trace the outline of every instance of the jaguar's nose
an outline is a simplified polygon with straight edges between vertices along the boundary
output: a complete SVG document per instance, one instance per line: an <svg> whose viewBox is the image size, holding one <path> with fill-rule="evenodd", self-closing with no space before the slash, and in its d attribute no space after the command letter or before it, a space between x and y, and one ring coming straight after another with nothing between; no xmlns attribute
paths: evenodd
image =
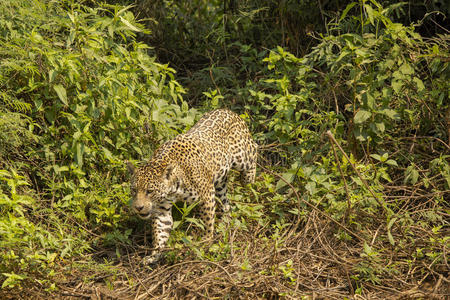
<svg viewBox="0 0 450 300"><path fill-rule="evenodd" d="M140 206L134 206L134 207L137 212L143 211L141 210L145 207L142 205L138 205Z"/></svg>

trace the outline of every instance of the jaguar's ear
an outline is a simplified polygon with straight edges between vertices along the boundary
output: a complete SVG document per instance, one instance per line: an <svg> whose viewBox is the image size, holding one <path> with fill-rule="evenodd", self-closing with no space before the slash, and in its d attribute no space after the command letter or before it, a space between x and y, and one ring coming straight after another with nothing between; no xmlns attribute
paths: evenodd
<svg viewBox="0 0 450 300"><path fill-rule="evenodd" d="M127 169L131 176L133 176L135 172L135 167L131 162L127 161L126 160Z"/></svg>
<svg viewBox="0 0 450 300"><path fill-rule="evenodd" d="M178 165L174 163L170 163L164 170L161 176L162 181L166 186L166 187L171 189L176 185L177 189L181 182L181 179L178 173L179 167Z"/></svg>
<svg viewBox="0 0 450 300"><path fill-rule="evenodd" d="M175 165L173 164L169 164L165 169L163 172L162 177L166 180L170 180L172 177L174 173Z"/></svg>

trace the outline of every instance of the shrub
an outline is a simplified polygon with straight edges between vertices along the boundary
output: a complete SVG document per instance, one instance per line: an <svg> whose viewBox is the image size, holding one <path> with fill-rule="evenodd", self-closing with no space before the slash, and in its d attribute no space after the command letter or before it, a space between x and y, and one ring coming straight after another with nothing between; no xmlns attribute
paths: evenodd
<svg viewBox="0 0 450 300"><path fill-rule="evenodd" d="M392 235L394 223L412 234L417 217L412 218L410 214L420 206L426 206L434 221L422 228L427 231L445 224L438 212L446 207L445 195L448 188L448 155L444 155L448 150L448 125L445 120L448 113L449 70L448 49L445 45L445 37L425 40L410 26L395 23L388 17L399 5L384 9L375 1L349 4L343 14L329 29L329 35L318 37L319 43L301 59L281 47L274 48L265 59L267 67L263 77L240 90L242 101L251 112L252 124L256 126L263 156L278 157L278 169L281 174L275 177L277 193L285 194L285 201L300 208L311 209L311 204L324 210L337 220L363 234L368 234L367 229L379 222L386 232L378 238L380 248L386 247L383 242L408 252L409 238ZM383 251L366 247L361 255L363 261L356 269L358 280L379 282L378 276L387 270L387 262L382 259ZM427 263L438 257L441 263L446 242L442 239L439 246L425 239L432 258ZM425 196L431 187L433 191L424 205L415 197L405 196L420 190ZM336 234L341 239L357 239L364 241L363 237L349 234L340 228ZM362 13L359 17L348 16L348 11L359 8ZM301 200L294 197L295 192L302 195ZM377 253L376 259L372 259L369 253ZM300 212L291 210L292 218ZM262 158L263 167L269 168ZM437 161L441 167L436 171Z"/></svg>
<svg viewBox="0 0 450 300"><path fill-rule="evenodd" d="M5 279L2 287L12 287L33 274L51 275L53 262L69 255L82 252L91 245L75 248L83 238L84 227L72 225L82 221L103 234L102 228L120 229L120 220L128 201L127 187L117 183L125 180L123 160L147 157L160 140L171 136L194 121L195 111L189 109L182 97L184 91L174 78L174 70L158 62L147 54L148 46L136 41L136 35L149 33L126 7L103 4L95 7L90 7L70 1L6 1L0 3L0 55L1 59L0 78L0 126L1 188L1 257L0 272Z"/></svg>

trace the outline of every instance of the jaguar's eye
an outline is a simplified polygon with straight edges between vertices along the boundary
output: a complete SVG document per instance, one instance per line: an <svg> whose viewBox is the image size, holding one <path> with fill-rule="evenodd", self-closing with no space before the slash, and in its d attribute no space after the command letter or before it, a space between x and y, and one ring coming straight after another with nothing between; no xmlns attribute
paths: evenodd
<svg viewBox="0 0 450 300"><path fill-rule="evenodd" d="M151 190L149 189L147 190L146 191L146 195L150 195L151 194Z"/></svg>

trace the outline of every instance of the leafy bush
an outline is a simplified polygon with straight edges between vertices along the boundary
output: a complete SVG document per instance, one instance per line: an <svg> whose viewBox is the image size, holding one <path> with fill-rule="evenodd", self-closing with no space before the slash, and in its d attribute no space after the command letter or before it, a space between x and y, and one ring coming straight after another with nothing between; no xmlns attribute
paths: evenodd
<svg viewBox="0 0 450 300"><path fill-rule="evenodd" d="M246 106L253 111L254 119L258 121L260 128L266 128L266 133L260 137L262 142L286 144L285 148L298 155L290 155L291 163L303 156L302 161L317 161L317 154L328 154L324 163L333 158L330 146L322 147L325 131L331 130L341 143L357 158L362 158L374 162L380 170L389 169L391 175L402 168L406 168L418 158L414 153L408 153L403 149L395 149L402 139L413 139L420 144L424 141L414 138L428 136L435 148L445 152L445 142L447 135L446 113L449 104L444 101L448 96L449 85L448 74L449 63L441 58L448 56L447 49L442 47L437 39L424 42L413 28L392 23L386 15L390 10L364 4L363 7L367 13L367 19L361 20L362 34L342 33L340 26L329 30L339 34L326 36L309 54L302 58L298 58L279 47L271 52L265 60L268 64L269 73L262 80L241 90L242 98L250 98L252 102ZM384 180L390 181L387 172L380 172ZM420 162L429 164L426 159Z"/></svg>
<svg viewBox="0 0 450 300"><path fill-rule="evenodd" d="M24 178L13 171L0 170L0 272L5 278L2 284L1 288L19 286L23 280L32 278L38 274L38 282L51 288L55 288L55 283L51 284L47 278L55 274L55 264L69 255L79 254L88 249L89 245L83 244L79 238L72 236L64 224L55 224L57 220L52 212L42 208L33 196L28 194L33 191L22 188L29 185ZM37 214L49 218L48 224L58 226L61 230L49 230L39 217L33 214Z"/></svg>
<svg viewBox="0 0 450 300"><path fill-rule="evenodd" d="M413 232L410 211L420 204L407 197L397 197L396 192L405 188L408 195L410 188L425 190L433 189L430 212L434 217L433 226L443 226L442 219L435 211L444 209L446 202L444 194L448 191L448 157L440 154L448 152L448 125L445 121L448 113L449 77L448 49L443 46L443 39L424 40L412 27L392 22L389 16L398 6L383 9L376 1L369 3L351 3L333 26L329 28L329 35L319 37L319 43L306 56L299 58L280 47L272 50L264 60L268 65L263 77L240 90L242 101L252 112L252 124L256 127L263 157L275 157L281 174L271 178L277 182L273 199L280 197L278 193L286 194L284 201L311 210L311 204L322 208L337 220L341 220L356 232L364 231L372 226L374 221L381 222L386 231L379 239L403 250L408 249L407 238L393 237L392 228L401 218L404 231ZM355 279L377 283L380 275L386 273L381 253L367 245L361 255L365 259L356 269ZM442 241L437 251L434 245L428 244L432 257L427 263L438 257L441 263L446 242ZM365 241L364 237L349 233L344 226L337 235L341 238ZM363 13L360 17L349 16L348 12L359 7ZM293 191L299 191L303 198L295 199ZM357 28L359 32L344 32L349 28ZM437 161L442 163L440 171L436 172ZM289 218L294 218L299 211L295 210ZM274 161L262 159L262 164ZM430 230L430 222L424 230ZM347 27L353 23L356 27Z"/></svg>
<svg viewBox="0 0 450 300"><path fill-rule="evenodd" d="M118 285L126 286L116 298L152 296L166 298L190 294L179 281L188 282L194 294L222 298L246 295L250 298L289 296L297 298L317 289L323 291L323 273L334 297L362 294L374 285L414 290L425 280L436 279L435 291L445 278L448 235L445 231L450 183L449 150L449 59L447 34L426 38L413 26L395 22L407 19L404 2L384 1L385 9L376 0L353 2L342 8L342 1L321 1L318 8L310 0L300 1L141 1L132 9L140 18L146 16L152 35L127 7L96 2L3 0L0 5L0 263L3 293L14 293L12 288L40 286L50 292L64 284L75 290L99 293L102 279L110 292ZM260 146L260 170L256 184L245 188L230 182L230 191L234 209L217 224L215 238L209 245L185 228L202 225L190 213L194 206L177 206L167 259L175 264L155 270L138 268L144 251L137 250L146 240L145 222L137 220L128 213L129 194L123 161L146 158L160 142L191 126L198 113L182 98L186 91L190 104L205 110L228 106L248 121ZM83 286L58 282L54 275L72 273ZM173 62L187 91L175 79L175 70L159 60ZM108 3L129 3L123 0L112 0ZM417 11L410 0L409 12Z"/></svg>
<svg viewBox="0 0 450 300"><path fill-rule="evenodd" d="M0 7L0 54L1 58L0 79L0 130L0 152L2 172L1 272L6 277L3 286L13 286L33 272L51 274L49 266L56 260L88 248L89 244L76 250L74 246L83 236L82 229L73 231L75 241L62 237L71 233L70 223L87 221L96 228L110 227L118 229L129 197L126 186L116 183L124 181L124 159L140 159L148 156L160 140L177 134L179 129L193 124L195 111L189 110L182 97L184 90L174 79L174 70L157 62L147 54L149 47L136 41L136 34L149 34L126 7L106 5L91 7L69 1L3 1ZM31 193L28 197L15 188L24 184ZM45 218L48 228L40 226ZM17 168L22 177L14 173Z"/></svg>
<svg viewBox="0 0 450 300"><path fill-rule="evenodd" d="M337 16L346 8L347 2L336 0L319 1L311 0L297 0L275 1L271 0L219 1L203 0L181 1L143 1L109 0L110 3L126 3L136 5L133 9L139 17L145 19L146 25L152 30L152 34L140 38L145 42L154 46L153 50L162 61L168 62L178 70L180 82L188 88L186 99L193 105L203 105L202 98L203 92L216 89L225 97L226 103L233 103L238 94L239 87L245 86L246 81L257 80L263 71L259 63L266 50L279 46L298 57L304 56L320 41L311 33L318 32L328 36L331 29L329 24L338 24L343 31L352 32L357 29L363 11L359 9L358 3L372 3L368 1L356 1L350 3L354 7L347 15L356 16L355 21L349 18L337 20ZM382 4L391 10L390 19L402 24L416 24L417 30L429 37L445 32L445 17L450 11L444 0L428 1L419 1L413 0L402 2L391 0L383 0Z"/></svg>

